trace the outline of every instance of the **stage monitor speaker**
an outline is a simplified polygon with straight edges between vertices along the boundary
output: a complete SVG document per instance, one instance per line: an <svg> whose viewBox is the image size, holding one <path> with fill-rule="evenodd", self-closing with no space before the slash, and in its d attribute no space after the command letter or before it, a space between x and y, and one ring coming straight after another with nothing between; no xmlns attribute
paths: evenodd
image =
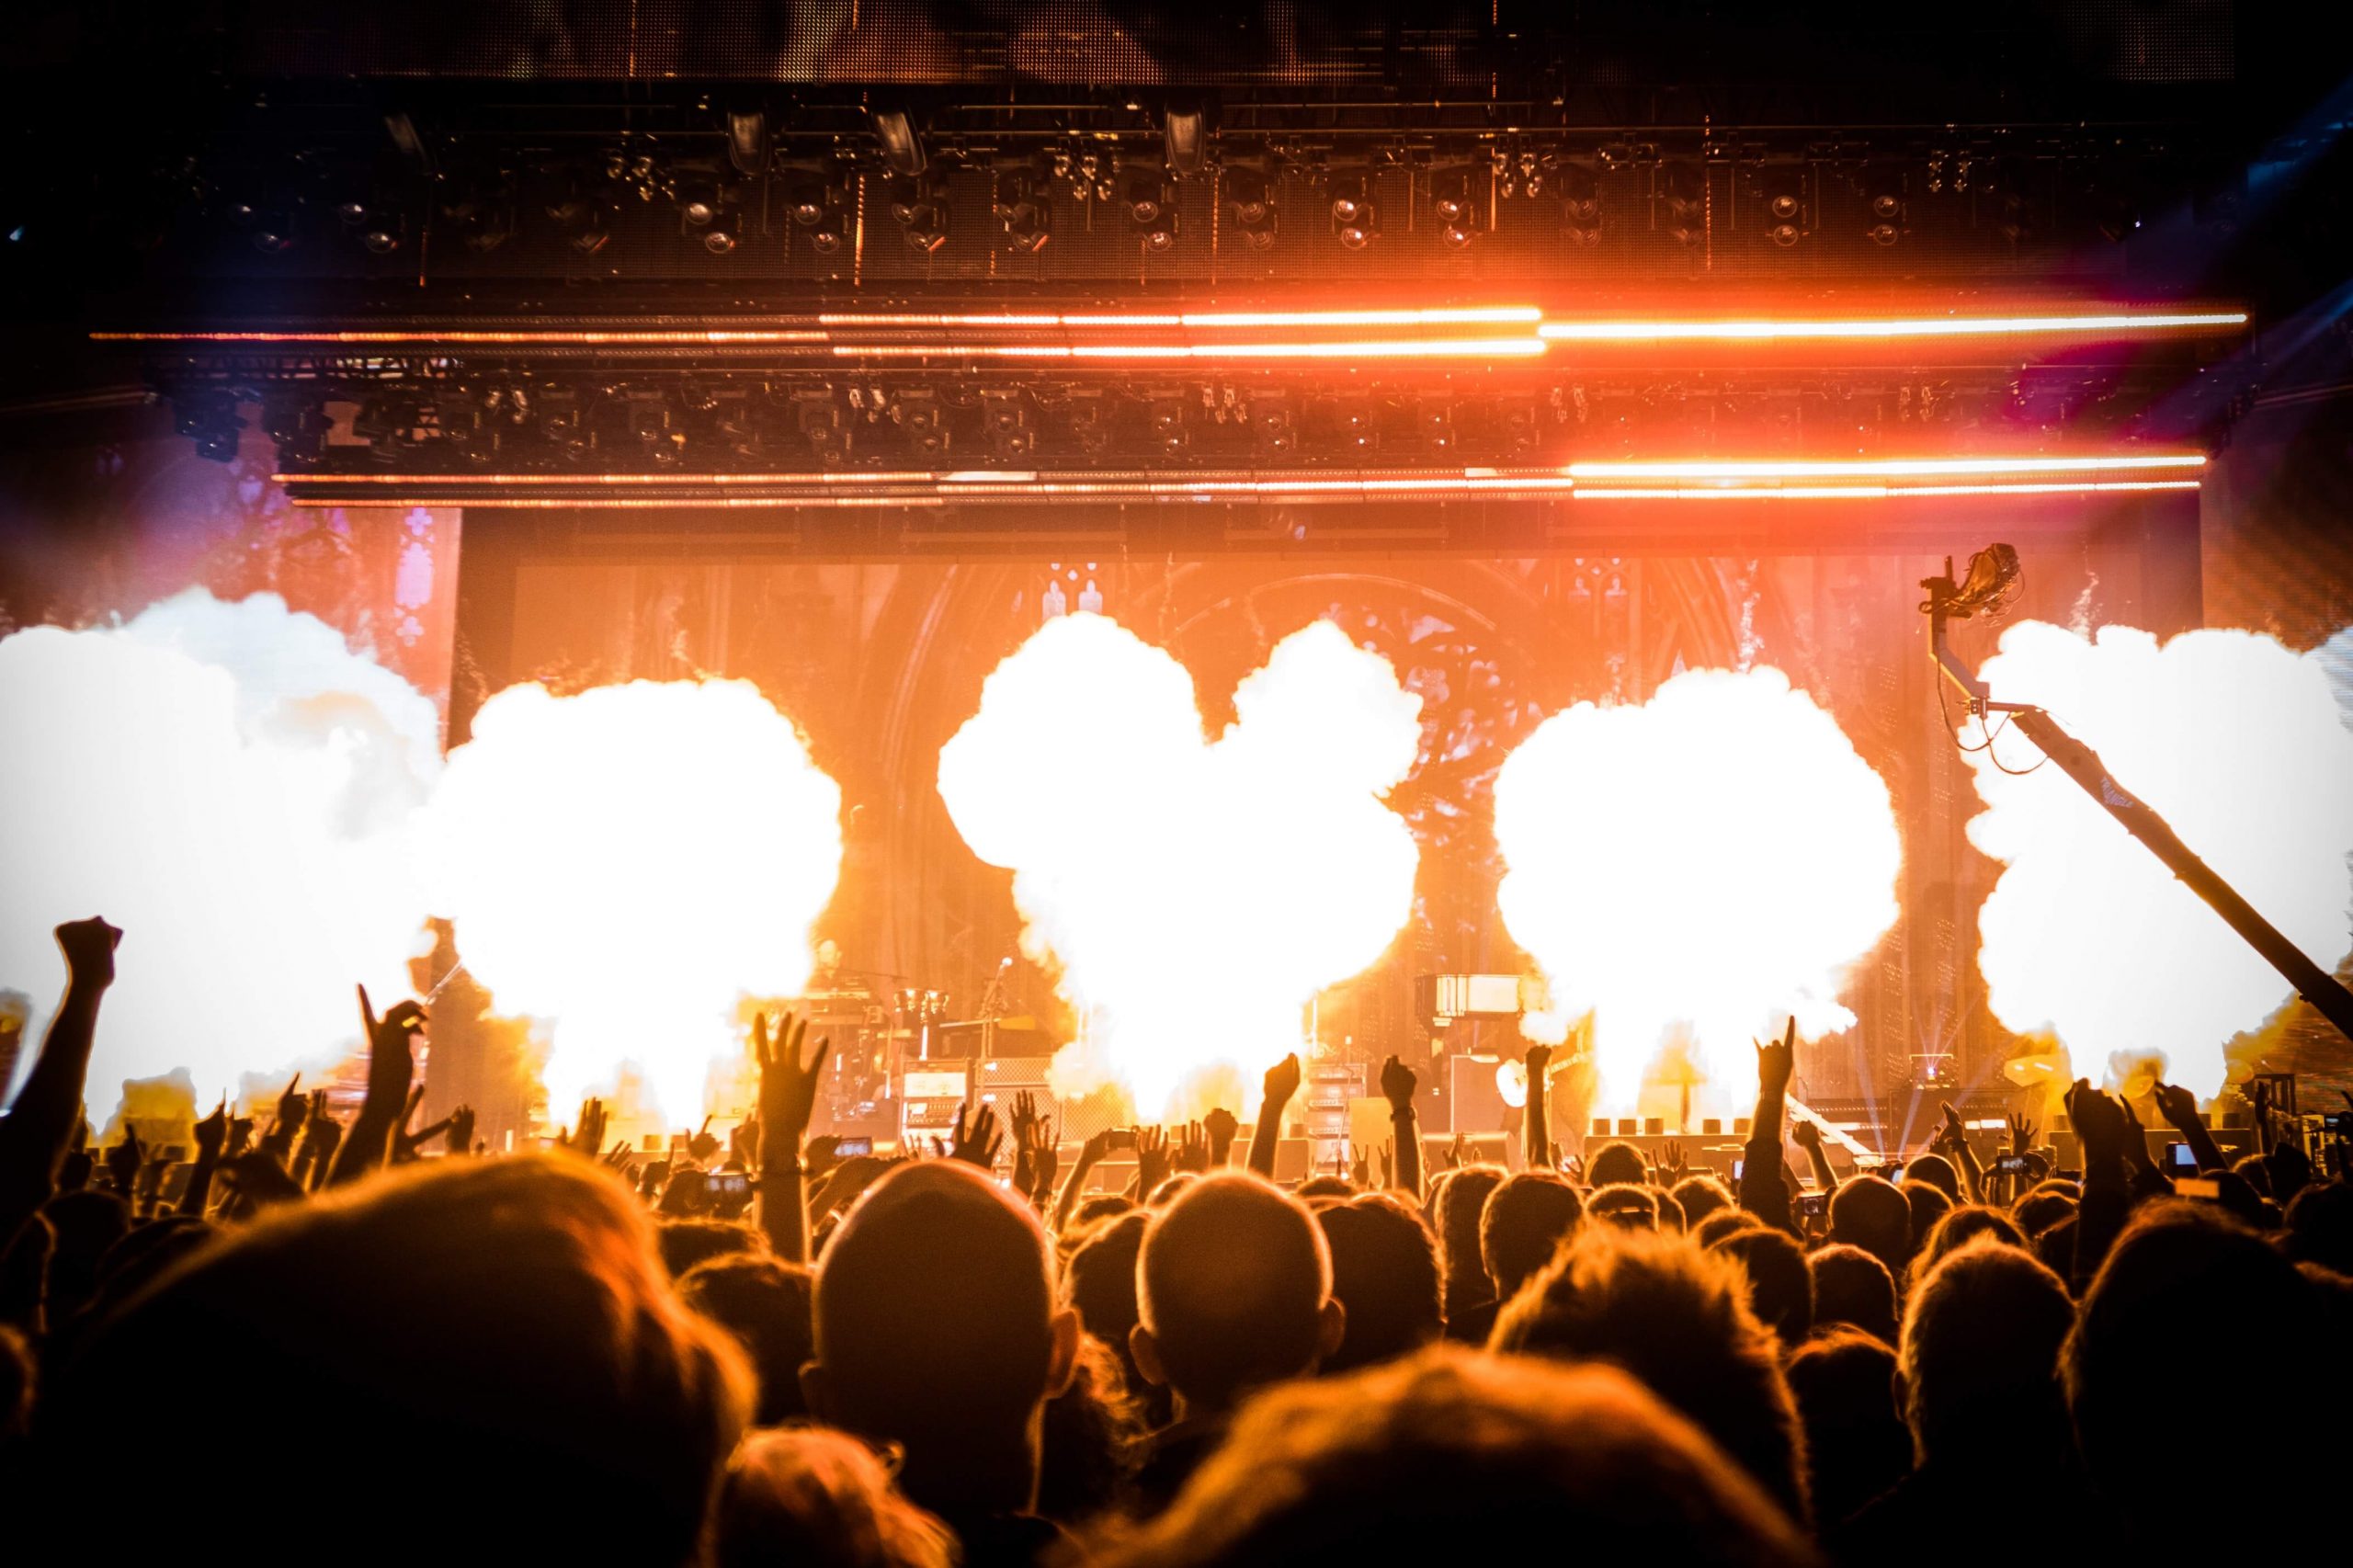
<svg viewBox="0 0 2353 1568"><path fill-rule="evenodd" d="M1273 1179L1279 1184L1295 1184L1307 1178L1310 1174L1311 1152L1309 1140L1303 1137L1282 1137L1278 1140L1275 1153Z"/></svg>
<svg viewBox="0 0 2353 1568"><path fill-rule="evenodd" d="M900 1103L902 1135L952 1132L958 1113L968 1097L970 1081L963 1062L930 1062L909 1067L902 1076Z"/></svg>
<svg viewBox="0 0 2353 1568"><path fill-rule="evenodd" d="M999 1088L1040 1088L1047 1084L1051 1057L1048 1056L1016 1056L985 1058L980 1062L978 1081L983 1091Z"/></svg>
<svg viewBox="0 0 2353 1568"><path fill-rule="evenodd" d="M1500 1059L1488 1056L1455 1055L1449 1062L1449 1096L1451 1131L1473 1135L1498 1133L1511 1127L1518 1114L1505 1102L1495 1082Z"/></svg>

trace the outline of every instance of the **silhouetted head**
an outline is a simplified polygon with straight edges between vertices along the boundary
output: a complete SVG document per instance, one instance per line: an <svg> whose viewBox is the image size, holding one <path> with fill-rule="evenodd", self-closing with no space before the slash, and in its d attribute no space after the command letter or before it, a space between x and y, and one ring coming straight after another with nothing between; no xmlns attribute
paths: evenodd
<svg viewBox="0 0 2353 1568"><path fill-rule="evenodd" d="M1228 1171L1206 1178L1152 1218L1138 1262L1140 1323L1131 1336L1135 1360L1145 1377L1172 1388L1191 1414L1222 1411L1252 1389L1309 1372L1342 1341L1346 1314L1332 1297L1332 1266L1324 1233L1304 1204L1253 1175Z"/></svg>
<svg viewBox="0 0 2353 1568"><path fill-rule="evenodd" d="M1878 1258L1893 1277L1905 1267L1911 1254L1913 1206L1899 1187L1876 1176L1864 1175L1851 1177L1837 1187L1831 1199L1829 1240L1859 1247Z"/></svg>
<svg viewBox="0 0 2353 1568"><path fill-rule="evenodd" d="M1757 1228L1763 1223L1752 1212L1735 1208L1726 1208L1711 1213L1693 1227L1692 1233L1703 1247L1713 1248L1733 1234L1745 1230Z"/></svg>
<svg viewBox="0 0 2353 1568"><path fill-rule="evenodd" d="M1472 1304L1494 1299L1495 1286L1486 1274L1480 1248L1480 1233L1486 1199L1508 1175L1500 1165L1473 1165L1451 1173L1438 1192L1435 1217L1438 1233L1446 1308L1450 1317Z"/></svg>
<svg viewBox="0 0 2353 1568"><path fill-rule="evenodd" d="M1142 1211L1130 1211L1097 1227L1070 1256L1063 1273L1062 1300L1077 1311L1086 1332L1108 1344L1120 1357L1132 1387L1136 1374L1127 1348L1130 1332L1138 1321L1137 1264L1150 1217Z"/></svg>
<svg viewBox="0 0 2353 1568"><path fill-rule="evenodd" d="M99 1260L131 1232L132 1216L129 1205L114 1192L97 1187L63 1192L44 1204L41 1210L55 1234L47 1276L47 1306L51 1328L62 1327L97 1293Z"/></svg>
<svg viewBox="0 0 2353 1568"><path fill-rule="evenodd" d="M1686 1176L1673 1186L1670 1191L1683 1212L1688 1226L1696 1228L1717 1211L1733 1211L1734 1197L1714 1175L1697 1173Z"/></svg>
<svg viewBox="0 0 2353 1568"><path fill-rule="evenodd" d="M1651 1189L1630 1184L1617 1184L1594 1189L1586 1201L1585 1220L1625 1230L1656 1232L1660 1227L1658 1200Z"/></svg>
<svg viewBox="0 0 2353 1568"><path fill-rule="evenodd" d="M2011 1213L2029 1239L2037 1238L2061 1221L2071 1218L2076 1213L2076 1200L2067 1194L2045 1188L2031 1191L2018 1198L2011 1206Z"/></svg>
<svg viewBox="0 0 2353 1568"><path fill-rule="evenodd" d="M1842 1520L1901 1479L1911 1470L1912 1440L1896 1405L1896 1353L1877 1337L1842 1325L1813 1337L1790 1356L1784 1370L1804 1426L1811 1491L1819 1517Z"/></svg>
<svg viewBox="0 0 2353 1568"><path fill-rule="evenodd" d="M1560 1242L1576 1230L1585 1207L1574 1188L1563 1177L1547 1171L1530 1171L1510 1176L1490 1192L1481 1221L1481 1250L1483 1265L1500 1300L1508 1300L1532 1274L1549 1263Z"/></svg>
<svg viewBox="0 0 2353 1568"><path fill-rule="evenodd" d="M1802 1344L1813 1331L1815 1315L1813 1278L1805 1253L1795 1238L1778 1228L1754 1224L1733 1230L1711 1248L1739 1264L1747 1281L1751 1309L1773 1331L1786 1349Z"/></svg>
<svg viewBox="0 0 2353 1568"><path fill-rule="evenodd" d="M1573 1542L1581 1561L1701 1564L1713 1568L1790 1568L1816 1561L1796 1528L1752 1482L1690 1426L1625 1374L1608 1367L1567 1367L1495 1359L1441 1345L1411 1358L1342 1378L1287 1385L1252 1402L1165 1514L1098 1555L1102 1568L1289 1568L1300 1562L1449 1562L1462 1558L1468 1543Z"/></svg>
<svg viewBox="0 0 2353 1568"><path fill-rule="evenodd" d="M1938 1222L1952 1210L1954 1202L1940 1187L1907 1177L1900 1188L1910 1209L1906 1264L1908 1267L1912 1254Z"/></svg>
<svg viewBox="0 0 2353 1568"><path fill-rule="evenodd" d="M2061 1363L2079 1449L2094 1482L2112 1497L2136 1496L2149 1467L2149 1432L2166 1430L2207 1375L2217 1334L2231 1334L2236 1343L2283 1348L2340 1343L2347 1325L2342 1291L2307 1278L2270 1244L2209 1204L2180 1199L2143 1205L2117 1238L2086 1295ZM2321 1497L2343 1481L2341 1443L2251 1440L2201 1446L2200 1485L2205 1496ZM2230 1378L2233 1428L2249 1435L2306 1433L2313 1412L2341 1410L2351 1392L2342 1356L2300 1357L2293 1377L2256 1362ZM2158 1510L2134 1527L2177 1551L2220 1551L2245 1522L2233 1508Z"/></svg>
<svg viewBox="0 0 2353 1568"><path fill-rule="evenodd" d="M1332 1293L1345 1310L1345 1331L1340 1345L1322 1359L1321 1370L1344 1371L1407 1355L1439 1338L1444 1329L1436 1242L1418 1211L1393 1195L1377 1192L1317 1209L1315 1218L1325 1234L1332 1264Z"/></svg>
<svg viewBox="0 0 2353 1568"><path fill-rule="evenodd" d="M869 1447L844 1434L814 1427L757 1433L745 1442L728 1467L717 1514L713 1559L716 1568L757 1568L787 1562L819 1568L950 1568L957 1559L956 1540L946 1526L900 1495L884 1463Z"/></svg>
<svg viewBox="0 0 2353 1568"><path fill-rule="evenodd" d="M1679 1203L1669 1189L1653 1183L1647 1189L1653 1198L1657 1215L1659 1229L1681 1234L1688 1229L1688 1220Z"/></svg>
<svg viewBox="0 0 2353 1568"><path fill-rule="evenodd" d="M938 1511L1018 1511L1033 1501L1040 1410L1070 1376L1080 1331L1077 1315L1055 1302L1050 1244L1033 1212L983 1172L960 1161L934 1160L897 1166L874 1184L849 1211L818 1264L814 1299L814 1359L802 1377L810 1408L819 1419L870 1438L901 1442L907 1454L902 1483L912 1498Z"/></svg>
<svg viewBox="0 0 2353 1568"><path fill-rule="evenodd" d="M1950 1202L1958 1205L1965 1199L1959 1174L1950 1161L1941 1153L1928 1153L1918 1155L1911 1161L1905 1170L1906 1181L1926 1183L1942 1192Z"/></svg>
<svg viewBox="0 0 2353 1568"><path fill-rule="evenodd" d="M807 1415L800 1374L813 1352L813 1275L808 1267L765 1255L733 1254L715 1257L694 1267L677 1282L680 1295L691 1306L727 1331L747 1356L759 1385L755 1423L772 1426Z"/></svg>
<svg viewBox="0 0 2353 1568"><path fill-rule="evenodd" d="M1490 1345L1497 1351L1609 1361L1626 1369L1717 1441L1797 1521L1809 1518L1802 1478L1802 1447L1793 1405L1780 1369L1778 1341L1750 1310L1742 1269L1729 1258L1704 1252L1689 1238L1586 1225L1499 1313Z"/></svg>
<svg viewBox="0 0 2353 1568"><path fill-rule="evenodd" d="M2074 1321L2074 1305L2059 1278L2021 1248L1983 1235L1931 1266L1909 1301L1900 1348L1905 1417L1921 1462L1961 1463L2026 1484L2033 1478L2020 1467L2056 1467L2065 1460L2069 1441L2057 1377L2060 1352Z"/></svg>
<svg viewBox="0 0 2353 1568"><path fill-rule="evenodd" d="M1814 1251L1807 1259L1813 1284L1814 1324L1817 1331L1838 1323L1857 1326L1893 1346L1898 1334L1897 1301L1893 1278L1884 1262L1860 1247L1836 1243Z"/></svg>
<svg viewBox="0 0 2353 1568"><path fill-rule="evenodd" d="M1150 1428L1114 1348L1089 1334L1081 1338L1072 1375L1066 1386L1047 1402L1043 1417L1040 1473L1036 1512L1066 1526L1083 1524L1124 1503L1126 1488L1139 1447Z"/></svg>
<svg viewBox="0 0 2353 1568"><path fill-rule="evenodd" d="M1981 1237L2024 1251L2029 1246L2026 1235L2015 1221L2003 1210L1984 1205L1965 1205L1954 1208L1927 1231L1910 1265L1910 1280L1916 1284L1940 1260Z"/></svg>
<svg viewBox="0 0 2353 1568"><path fill-rule="evenodd" d="M702 1219L665 1219L659 1221L658 1246L664 1263L672 1278L680 1278L694 1267L714 1258L737 1255L761 1255L768 1251L765 1235L757 1227L740 1221Z"/></svg>
<svg viewBox="0 0 2353 1568"><path fill-rule="evenodd" d="M120 1414L209 1369L232 1368L252 1389L291 1392L332 1416L330 1437L273 1398L207 1398L203 1441L175 1446L170 1461L142 1466L139 1498L160 1517L200 1518L267 1481L273 1529L285 1540L333 1540L339 1562L413 1563L419 1540L462 1540L470 1556L679 1563L694 1556L722 1469L751 1405L752 1377L732 1341L680 1302L654 1253L651 1225L625 1187L605 1171L561 1155L416 1165L269 1214L165 1274L86 1339L43 1403L48 1451L77 1460L58 1480L60 1500L96 1487L60 1516L97 1518L119 1503L121 1476L85 1460L119 1439ZM354 1529L349 1513L354 1485L397 1486L402 1495L399 1529Z"/></svg>
<svg viewBox="0 0 2353 1568"><path fill-rule="evenodd" d="M2353 1187L2341 1181L2307 1187L2291 1200L2286 1211L2285 1252L2291 1260L2315 1264L2343 1275L2353 1276Z"/></svg>
<svg viewBox="0 0 2353 1568"><path fill-rule="evenodd" d="M1643 1185L1649 1181L1648 1165L1640 1150L1632 1144L1622 1141L1613 1141L1604 1144L1588 1158L1586 1165L1587 1180L1593 1187L1621 1184Z"/></svg>

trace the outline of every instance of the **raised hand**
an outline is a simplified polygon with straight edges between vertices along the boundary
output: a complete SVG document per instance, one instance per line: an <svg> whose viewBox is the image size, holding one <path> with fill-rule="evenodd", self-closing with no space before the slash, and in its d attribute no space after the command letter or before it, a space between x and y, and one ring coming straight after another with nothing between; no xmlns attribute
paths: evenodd
<svg viewBox="0 0 2353 1568"><path fill-rule="evenodd" d="M445 1147L448 1153L454 1156L464 1156L472 1153L477 1118L472 1107L460 1103L448 1119Z"/></svg>
<svg viewBox="0 0 2353 1568"><path fill-rule="evenodd" d="M241 1154L222 1165L220 1175L240 1201L256 1209L281 1203L303 1200L304 1191L271 1153L257 1150Z"/></svg>
<svg viewBox="0 0 2353 1568"><path fill-rule="evenodd" d="M1949 1149L1966 1143L1966 1129L1962 1119L1955 1108L1949 1102L1941 1102L1939 1127L1932 1142L1932 1147L1938 1149Z"/></svg>
<svg viewBox="0 0 2353 1568"><path fill-rule="evenodd" d="M1385 1060L1380 1072L1379 1085L1394 1116L1412 1109L1417 1083L1416 1075L1392 1054Z"/></svg>
<svg viewBox="0 0 2353 1568"><path fill-rule="evenodd" d="M1267 1070L1262 1082L1263 1097L1258 1118L1263 1122L1279 1113L1298 1092L1302 1080L1302 1068L1297 1053L1290 1053Z"/></svg>
<svg viewBox="0 0 2353 1568"><path fill-rule="evenodd" d="M1029 1090L1017 1092L1010 1110L1009 1129L1017 1148L1030 1148L1032 1143L1032 1131L1038 1119L1034 1098Z"/></svg>
<svg viewBox="0 0 2353 1568"><path fill-rule="evenodd" d="M2190 1090L2159 1082L2153 1086L2152 1095L2159 1113L2168 1125L2178 1131L2197 1121L2196 1096Z"/></svg>
<svg viewBox="0 0 2353 1568"><path fill-rule="evenodd" d="M1040 1118L1032 1122L1031 1185L1029 1190L1034 1203L1043 1209L1052 1193L1059 1168L1058 1128L1054 1122Z"/></svg>
<svg viewBox="0 0 2353 1568"><path fill-rule="evenodd" d="M1538 1043L1528 1046L1524 1054L1524 1067L1530 1080L1534 1081L1546 1072L1555 1052L1555 1047L1548 1044Z"/></svg>
<svg viewBox="0 0 2353 1568"><path fill-rule="evenodd" d="M425 1008L413 999L404 999L378 1018L364 985L357 987L366 1038L369 1042L369 1106L390 1117L394 1108L404 1104L414 1075L414 1038L428 1020Z"/></svg>
<svg viewBox="0 0 2353 1568"><path fill-rule="evenodd" d="M711 1115L706 1115L700 1127L688 1140L688 1151L697 1160L707 1164L722 1146L719 1139L710 1131Z"/></svg>
<svg viewBox="0 0 2353 1568"><path fill-rule="evenodd" d="M68 967L69 986L102 991L111 984L115 977L115 952L123 933L102 919L94 917L57 926L53 933Z"/></svg>
<svg viewBox="0 0 2353 1568"><path fill-rule="evenodd" d="M255 1121L251 1116L232 1117L228 1125L225 1151L226 1157L233 1157L245 1152L251 1145Z"/></svg>
<svg viewBox="0 0 2353 1568"><path fill-rule="evenodd" d="M301 1074L297 1072L278 1100L271 1132L273 1140L290 1142L299 1134L307 1118L310 1101L298 1090Z"/></svg>
<svg viewBox="0 0 2353 1568"><path fill-rule="evenodd" d="M1688 1160L1678 1140L1670 1140L1664 1145L1660 1165L1659 1180L1662 1185L1671 1187L1688 1174ZM1819 1131L1815 1129L1815 1144L1819 1145ZM1812 1129L1811 1123L1799 1124Z"/></svg>
<svg viewBox="0 0 2353 1568"><path fill-rule="evenodd" d="M1169 1174L1171 1159L1166 1131L1163 1127L1146 1126L1136 1129L1137 1180L1140 1198L1147 1198Z"/></svg>
<svg viewBox="0 0 2353 1568"><path fill-rule="evenodd" d="M2092 1174L2094 1167L2123 1157L2130 1126L2121 1104L2079 1077L2066 1094L2065 1104L2070 1121L2083 1147L2086 1178Z"/></svg>
<svg viewBox="0 0 2353 1568"><path fill-rule="evenodd" d="M840 1138L836 1135L822 1135L804 1139L803 1145L803 1161L810 1180L813 1182L828 1175L842 1163L838 1151Z"/></svg>
<svg viewBox="0 0 2353 1568"><path fill-rule="evenodd" d="M813 1102L830 1048L828 1040L823 1037L803 1062L806 1024L787 1012L772 1034L767 1017L756 1014L754 1020L755 1058L759 1069L758 1108L761 1142L767 1160L791 1160L799 1156L813 1110Z"/></svg>
<svg viewBox="0 0 2353 1568"><path fill-rule="evenodd" d="M1585 1163L1581 1155L1569 1154L1563 1160L1561 1167L1563 1174L1578 1186L1586 1185L1586 1177Z"/></svg>
<svg viewBox="0 0 2353 1568"><path fill-rule="evenodd" d="M1799 1118L1793 1119L1790 1131L1790 1141L1810 1155L1822 1151L1822 1135L1819 1127L1810 1120Z"/></svg>
<svg viewBox="0 0 2353 1568"><path fill-rule="evenodd" d="M1222 1167L1229 1162L1232 1145L1238 1135L1239 1123L1233 1112L1222 1107L1211 1110L1202 1119L1201 1126L1208 1139L1210 1165Z"/></svg>
<svg viewBox="0 0 2353 1568"><path fill-rule="evenodd" d="M1074 1168L1082 1172L1089 1170L1100 1163L1109 1151L1112 1131L1105 1128L1091 1135L1084 1142L1077 1156Z"/></svg>
<svg viewBox="0 0 2353 1568"><path fill-rule="evenodd" d="M1180 1131L1171 1162L1176 1172L1206 1172L1210 1165L1210 1145L1200 1122L1188 1122Z"/></svg>
<svg viewBox="0 0 2353 1568"><path fill-rule="evenodd" d="M608 1123L608 1111L602 1098L592 1096L583 1101L576 1124L561 1138L562 1145L592 1160L599 1157L604 1147L604 1136Z"/></svg>
<svg viewBox="0 0 2353 1568"><path fill-rule="evenodd" d="M1370 1151L1364 1145L1351 1145L1353 1153L1353 1167L1350 1176L1358 1187L1370 1186Z"/></svg>
<svg viewBox="0 0 2353 1568"><path fill-rule="evenodd" d="M960 1108L949 1157L976 1166L985 1171L994 1171L1004 1139L994 1110L984 1104L973 1108L968 1104Z"/></svg>
<svg viewBox="0 0 2353 1568"><path fill-rule="evenodd" d="M195 1123L193 1131L197 1157L199 1162L209 1164L217 1163L222 1157L229 1129L229 1122L224 1097L213 1112Z"/></svg>
<svg viewBox="0 0 2353 1568"><path fill-rule="evenodd" d="M1381 1175L1381 1187L1385 1190L1395 1187L1394 1155L1395 1144L1393 1140L1383 1143L1378 1153Z"/></svg>
<svg viewBox="0 0 2353 1568"><path fill-rule="evenodd" d="M2038 1128L2021 1114L2012 1113L2006 1118L2009 1131L2011 1153L2016 1155L2024 1155L2032 1152L2034 1147L2033 1140Z"/></svg>
<svg viewBox="0 0 2353 1568"><path fill-rule="evenodd" d="M106 1153L105 1163L115 1189L128 1199L131 1193L136 1177L144 1159L144 1146L126 1119L122 1141Z"/></svg>
<svg viewBox="0 0 2353 1568"><path fill-rule="evenodd" d="M1794 1070L1794 1018L1792 1015L1780 1042L1756 1041L1760 1097L1785 1096Z"/></svg>
<svg viewBox="0 0 2353 1568"><path fill-rule="evenodd" d="M1442 1156L1446 1168L1449 1170L1460 1169L1470 1161L1472 1152L1467 1134L1457 1132Z"/></svg>

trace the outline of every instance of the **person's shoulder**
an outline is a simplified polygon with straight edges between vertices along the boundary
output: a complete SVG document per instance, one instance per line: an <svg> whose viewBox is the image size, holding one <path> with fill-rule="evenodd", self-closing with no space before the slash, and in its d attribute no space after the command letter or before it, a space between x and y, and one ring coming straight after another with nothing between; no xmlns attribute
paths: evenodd
<svg viewBox="0 0 2353 1568"><path fill-rule="evenodd" d="M1488 1301L1465 1308L1449 1319L1446 1329L1447 1339L1475 1346L1484 1346L1490 1336L1501 1307L1501 1301Z"/></svg>

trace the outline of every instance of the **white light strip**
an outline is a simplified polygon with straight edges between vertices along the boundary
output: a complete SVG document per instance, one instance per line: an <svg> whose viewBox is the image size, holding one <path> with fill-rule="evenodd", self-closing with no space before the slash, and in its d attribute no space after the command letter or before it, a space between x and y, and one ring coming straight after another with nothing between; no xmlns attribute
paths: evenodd
<svg viewBox="0 0 2353 1568"><path fill-rule="evenodd" d="M1757 341L2102 334L2242 326L2249 320L2244 312L2120 312L1975 317L1922 317L1884 319L1671 321L1544 321L1537 330L1549 340L1598 343L1678 341Z"/></svg>

